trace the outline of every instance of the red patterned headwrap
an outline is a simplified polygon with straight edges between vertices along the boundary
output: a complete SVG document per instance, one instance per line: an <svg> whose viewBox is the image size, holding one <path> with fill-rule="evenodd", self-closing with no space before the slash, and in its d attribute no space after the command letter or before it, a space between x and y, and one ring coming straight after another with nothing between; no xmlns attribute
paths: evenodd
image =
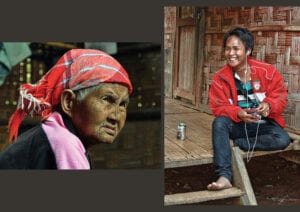
<svg viewBox="0 0 300 212"><path fill-rule="evenodd" d="M101 83L118 83L126 86L130 95L133 90L130 80L126 71L113 57L102 51L89 49L72 49L65 53L51 69L35 84L25 84L20 87L20 95L17 110L12 115L9 120L10 142L17 138L19 126L26 115L41 115L42 120L47 118L51 113L54 106L60 103L60 97L63 90L68 89L77 90L97 85Z"/></svg>

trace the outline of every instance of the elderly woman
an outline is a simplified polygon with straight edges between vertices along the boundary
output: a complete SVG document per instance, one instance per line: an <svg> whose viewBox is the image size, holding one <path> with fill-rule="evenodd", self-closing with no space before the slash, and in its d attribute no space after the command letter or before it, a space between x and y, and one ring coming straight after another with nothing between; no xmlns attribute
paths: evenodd
<svg viewBox="0 0 300 212"><path fill-rule="evenodd" d="M129 101L129 96L132 92L133 88L127 73L121 65L112 57L106 53L101 51L88 49L74 49L65 53L51 69L35 85L27 84L22 85L20 89L20 97L18 107L16 111L9 120L10 141L15 141L0 154L0 168L7 169L91 169L91 164L86 149L95 144L100 143L112 143L123 127L126 119L127 109ZM27 115L41 115L42 120L41 124L25 132L18 136L18 129L23 118Z"/></svg>
<svg viewBox="0 0 300 212"><path fill-rule="evenodd" d="M211 190L218 190L232 187L231 183L232 177L230 139L233 139L234 144L242 149L247 151L247 159L249 161L254 150L277 150L286 148L290 142L289 136L284 129L285 124L282 114L286 105L287 90L282 76L273 66L264 62L256 60L250 57L254 47L254 39L253 35L248 29L237 27L227 32L224 37L223 44L225 56L227 64L214 74L210 90L210 107L213 113L216 117L213 122L212 131L215 171L217 176L217 180L206 187Z"/></svg>

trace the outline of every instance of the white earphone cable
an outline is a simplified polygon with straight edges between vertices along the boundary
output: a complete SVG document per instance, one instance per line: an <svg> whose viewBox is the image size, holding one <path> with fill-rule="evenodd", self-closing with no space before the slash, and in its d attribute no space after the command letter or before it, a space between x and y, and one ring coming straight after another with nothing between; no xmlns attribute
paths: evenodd
<svg viewBox="0 0 300 212"><path fill-rule="evenodd" d="M245 128L246 139L248 144L247 159L247 162L251 162L250 161L253 155L254 149L256 145L257 141L258 133L260 123L258 120L257 126L255 140L251 151L251 147L248 135L247 127L247 123L245 122L244 128ZM247 96L246 100L247 102L247 108L249 108L248 93L247 85L247 81L246 79L247 79L246 75L248 70L247 57L247 53L246 55L246 61L245 78L246 94Z"/></svg>

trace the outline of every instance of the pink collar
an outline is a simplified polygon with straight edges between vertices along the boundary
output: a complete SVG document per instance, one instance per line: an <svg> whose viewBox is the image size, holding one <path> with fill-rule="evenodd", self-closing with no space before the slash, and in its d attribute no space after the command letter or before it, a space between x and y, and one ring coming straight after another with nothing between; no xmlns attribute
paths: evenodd
<svg viewBox="0 0 300 212"><path fill-rule="evenodd" d="M86 151L82 143L79 138L68 130L64 124L63 120L61 116L58 112L53 112L42 125L42 127L45 132L56 159L57 169L90 169L90 165L86 155Z"/></svg>

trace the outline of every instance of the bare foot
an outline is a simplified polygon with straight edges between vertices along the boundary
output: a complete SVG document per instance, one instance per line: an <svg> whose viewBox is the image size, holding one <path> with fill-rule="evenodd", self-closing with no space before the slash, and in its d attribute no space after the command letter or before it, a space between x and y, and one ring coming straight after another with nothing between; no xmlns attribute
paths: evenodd
<svg viewBox="0 0 300 212"><path fill-rule="evenodd" d="M207 186L207 189L210 190L220 190L228 188L231 188L232 186L232 185L228 179L222 176L221 177L220 176L216 182L213 182Z"/></svg>

